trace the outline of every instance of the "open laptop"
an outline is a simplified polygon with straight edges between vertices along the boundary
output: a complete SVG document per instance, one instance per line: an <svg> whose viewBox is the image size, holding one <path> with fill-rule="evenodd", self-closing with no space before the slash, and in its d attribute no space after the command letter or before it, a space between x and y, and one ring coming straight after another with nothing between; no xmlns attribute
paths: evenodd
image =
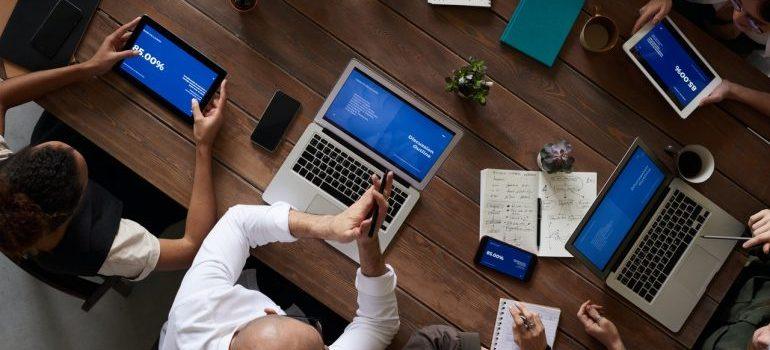
<svg viewBox="0 0 770 350"><path fill-rule="evenodd" d="M667 170L648 148L637 137L566 245L568 251L606 282L609 287L674 332L679 331L710 283L729 255L736 242L725 240L702 239L703 235L741 236L745 226Z"/></svg>
<svg viewBox="0 0 770 350"><path fill-rule="evenodd" d="M267 203L285 202L299 210L316 214L337 214L356 201L371 185L370 176L374 174L383 175L388 170L394 171L395 176L387 214L379 233L381 251L385 250L416 203L420 194L461 137L463 131L447 117L416 98L385 76L372 70L356 60L351 60L312 122L307 128L264 193L263 198ZM344 244L328 241L331 245L355 261L359 262L356 242Z"/></svg>

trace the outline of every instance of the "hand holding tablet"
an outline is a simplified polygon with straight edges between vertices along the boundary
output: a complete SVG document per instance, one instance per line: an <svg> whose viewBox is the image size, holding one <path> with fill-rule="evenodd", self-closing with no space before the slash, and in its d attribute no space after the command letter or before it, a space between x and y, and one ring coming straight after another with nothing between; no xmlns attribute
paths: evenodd
<svg viewBox="0 0 770 350"><path fill-rule="evenodd" d="M193 114L190 101L195 98L202 107L207 105L226 75L224 70L199 52L145 15L138 22L135 29L125 43L124 50L132 50L138 52L137 56L125 59L113 68L117 73L164 105L188 123L193 123Z"/></svg>

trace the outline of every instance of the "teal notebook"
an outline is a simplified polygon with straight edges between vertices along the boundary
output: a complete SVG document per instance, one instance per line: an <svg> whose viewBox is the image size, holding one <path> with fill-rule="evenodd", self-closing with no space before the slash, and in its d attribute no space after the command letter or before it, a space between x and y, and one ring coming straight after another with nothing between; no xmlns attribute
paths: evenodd
<svg viewBox="0 0 770 350"><path fill-rule="evenodd" d="M520 1L500 39L500 41L524 53L548 66L552 66L584 3L584 0L520 0Z"/></svg>

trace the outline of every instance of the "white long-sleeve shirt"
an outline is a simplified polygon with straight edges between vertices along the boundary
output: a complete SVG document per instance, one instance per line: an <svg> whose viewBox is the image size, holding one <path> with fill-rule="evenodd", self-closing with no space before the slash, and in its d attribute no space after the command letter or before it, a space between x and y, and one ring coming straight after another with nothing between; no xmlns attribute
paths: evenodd
<svg viewBox="0 0 770 350"><path fill-rule="evenodd" d="M250 321L265 315L264 309L269 308L276 310L280 314L285 314L269 297L258 291L250 290L235 284L249 255L249 247L255 247L275 242L290 242L297 240L289 232L288 223L289 205L281 203L271 206L249 206L241 205L230 208L205 239L192 265L183 280L169 314L169 318L161 333L160 346L162 350L185 349L199 349L224 350L228 349L234 333ZM388 271L385 275L377 277L366 277L358 270L356 280L356 287L358 291L358 305L357 316L330 348L334 350L378 350L386 347L399 329L399 320L395 294L396 276L391 267L387 265Z"/></svg>

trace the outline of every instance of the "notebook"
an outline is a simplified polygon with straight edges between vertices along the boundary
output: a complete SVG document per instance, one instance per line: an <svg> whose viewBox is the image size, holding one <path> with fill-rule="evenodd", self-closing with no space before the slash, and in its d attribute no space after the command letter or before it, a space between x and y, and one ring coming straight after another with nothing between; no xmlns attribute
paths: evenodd
<svg viewBox="0 0 770 350"><path fill-rule="evenodd" d="M515 307L515 301L510 299L500 299L490 350L518 350L520 349L514 340L513 327L513 320L508 307ZM541 305L518 302L523 305L531 312L539 314L544 327L547 343L553 349L560 316L561 310L557 308L542 306Z"/></svg>
<svg viewBox="0 0 770 350"><path fill-rule="evenodd" d="M543 257L569 257L573 256L564 248L565 244L592 204L596 196L597 174L592 172L580 172L548 174L540 171L525 171L494 169L484 169L481 173L480 224L480 237L489 236L505 242Z"/></svg>
<svg viewBox="0 0 770 350"><path fill-rule="evenodd" d="M500 39L500 41L518 50L548 66L552 66L584 3L584 0L521 0L514 12Z"/></svg>
<svg viewBox="0 0 770 350"><path fill-rule="evenodd" d="M434 5L450 5L463 6L484 7L491 7L491 0L428 0L428 3Z"/></svg>

